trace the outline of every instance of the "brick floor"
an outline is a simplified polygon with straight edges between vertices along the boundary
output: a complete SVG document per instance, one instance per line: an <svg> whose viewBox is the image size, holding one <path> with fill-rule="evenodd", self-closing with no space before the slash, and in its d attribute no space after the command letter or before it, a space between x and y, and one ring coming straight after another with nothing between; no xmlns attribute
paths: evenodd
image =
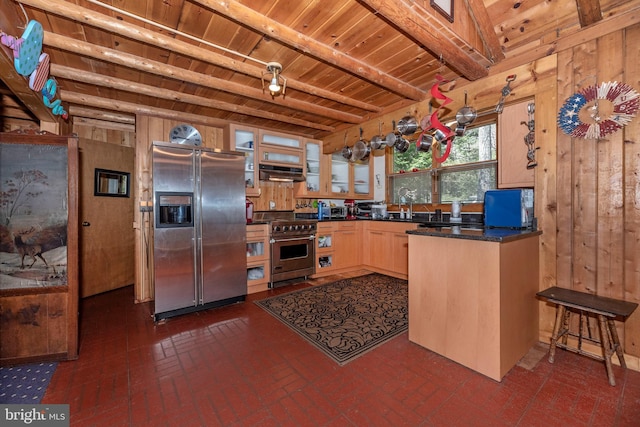
<svg viewBox="0 0 640 427"><path fill-rule="evenodd" d="M81 300L80 355L78 361L60 362L42 403L69 403L71 412L71 425L80 426L486 426L640 426L640 373L614 366L617 387L609 387L603 363L559 349L553 366L544 358L531 370L516 366L498 383L408 341L407 332L342 367L338 365L256 305L252 301L310 285L297 284L252 295L243 303L181 316L156 324L152 317L152 303L135 304L131 286Z"/></svg>

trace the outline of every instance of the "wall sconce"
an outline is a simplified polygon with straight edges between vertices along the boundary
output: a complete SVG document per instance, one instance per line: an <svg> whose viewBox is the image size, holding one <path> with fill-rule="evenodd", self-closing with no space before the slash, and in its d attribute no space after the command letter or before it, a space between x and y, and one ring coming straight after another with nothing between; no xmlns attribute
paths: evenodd
<svg viewBox="0 0 640 427"><path fill-rule="evenodd" d="M265 76L269 76L267 78L269 82L268 86L269 92L273 98L282 92L284 98L286 87L286 79L281 75L282 69L282 65L277 62L269 62L266 65L267 72L263 72L262 76L263 92L265 88Z"/></svg>

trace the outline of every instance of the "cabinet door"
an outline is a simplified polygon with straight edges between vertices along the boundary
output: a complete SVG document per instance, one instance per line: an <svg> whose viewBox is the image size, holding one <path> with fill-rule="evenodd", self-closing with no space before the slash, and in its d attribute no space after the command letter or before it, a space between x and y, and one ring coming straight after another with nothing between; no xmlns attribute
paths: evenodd
<svg viewBox="0 0 640 427"><path fill-rule="evenodd" d="M322 162L323 159L321 141L307 140L304 142L305 182L295 183L295 193L296 197L306 197L313 198L323 196L326 189L324 178L325 173Z"/></svg>
<svg viewBox="0 0 640 427"><path fill-rule="evenodd" d="M340 198L351 196L352 183L351 174L351 169L349 161L342 156L341 152L331 154L331 169L330 186L329 191L331 195Z"/></svg>
<svg viewBox="0 0 640 427"><path fill-rule="evenodd" d="M347 268L356 266L360 264L359 258L360 252L358 234L355 230L338 230L334 232L335 240L335 264L336 268Z"/></svg>
<svg viewBox="0 0 640 427"><path fill-rule="evenodd" d="M257 159L257 137L258 133L257 129L240 127L230 124L226 130L225 138L229 138L228 145L228 149L245 153L245 186L247 196L260 196L259 183L257 170L258 170L256 161Z"/></svg>
<svg viewBox="0 0 640 427"><path fill-rule="evenodd" d="M298 137L264 131L260 131L259 136L260 137L259 152L260 164L270 164L293 167L302 167L304 154L303 152L301 139Z"/></svg>
<svg viewBox="0 0 640 427"><path fill-rule="evenodd" d="M524 138L528 133L528 127L521 122L528 122L528 104L533 101L531 100L505 106L503 112L499 115L498 122L498 140L497 144L498 154L498 188L529 187L534 187L534 169L527 169L527 147L524 142Z"/></svg>
<svg viewBox="0 0 640 427"><path fill-rule="evenodd" d="M380 269L389 270L393 270L392 247L389 241L390 233L379 231L369 231L369 257L371 265Z"/></svg>
<svg viewBox="0 0 640 427"><path fill-rule="evenodd" d="M366 161L353 163L353 197L362 199L365 198L369 198L373 197L372 191L371 178L373 174L373 168L371 164L371 157Z"/></svg>
<svg viewBox="0 0 640 427"><path fill-rule="evenodd" d="M392 268L395 273L402 275L408 275L408 235L405 233L394 233L392 239L393 254L392 252L393 267Z"/></svg>

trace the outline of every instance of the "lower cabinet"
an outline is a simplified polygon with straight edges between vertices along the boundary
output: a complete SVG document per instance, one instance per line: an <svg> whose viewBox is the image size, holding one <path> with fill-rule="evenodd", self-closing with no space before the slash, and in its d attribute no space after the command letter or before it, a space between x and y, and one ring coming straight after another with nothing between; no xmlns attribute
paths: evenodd
<svg viewBox="0 0 640 427"><path fill-rule="evenodd" d="M246 244L247 252L247 293L249 294L261 291L267 290L270 279L270 257L269 234L269 229L267 224L251 224L247 226Z"/></svg>
<svg viewBox="0 0 640 427"><path fill-rule="evenodd" d="M362 251L361 239L362 231L362 221L331 221L329 222L319 222L317 227L316 242L316 272L314 277L320 277L338 271L342 271L359 267L362 263L362 259L361 255Z"/></svg>
<svg viewBox="0 0 640 427"><path fill-rule="evenodd" d="M417 224L396 222L365 222L364 241L364 250L363 263L365 268L388 275L404 279L408 278L408 236L405 231L417 228Z"/></svg>
<svg viewBox="0 0 640 427"><path fill-rule="evenodd" d="M409 235L409 340L456 362L498 381L518 362L539 339L538 317L539 303L537 298L539 271L539 237L533 236L506 243L426 236Z"/></svg>

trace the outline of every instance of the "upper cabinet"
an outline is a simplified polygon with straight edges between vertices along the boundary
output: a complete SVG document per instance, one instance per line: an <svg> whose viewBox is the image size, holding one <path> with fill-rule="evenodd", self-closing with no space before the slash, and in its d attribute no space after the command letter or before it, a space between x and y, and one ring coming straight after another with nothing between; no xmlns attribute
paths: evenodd
<svg viewBox="0 0 640 427"><path fill-rule="evenodd" d="M322 153L322 142L315 140L304 140L305 182L296 183L295 189L296 197L307 198L314 198L324 196L327 192L327 183L325 170L326 166Z"/></svg>
<svg viewBox="0 0 640 427"><path fill-rule="evenodd" d="M295 196L301 198L315 198L319 197L341 199L345 198L362 199L368 199L372 197L372 190L371 185L373 168L369 160L356 162L352 162L344 158L340 152L330 154L322 154L322 142L315 140L304 140L305 181L295 185Z"/></svg>
<svg viewBox="0 0 640 427"><path fill-rule="evenodd" d="M257 138L259 133L258 129L247 127L243 127L233 124L229 124L225 130L224 135L224 147L227 149L241 152L245 154L245 184L247 196L259 196L260 192L258 178L258 169L256 161L258 157L258 144L256 144Z"/></svg>
<svg viewBox="0 0 640 427"><path fill-rule="evenodd" d="M372 197L372 190L371 185L373 170L370 158L366 160L360 161L352 162L344 158L340 152L336 152L331 155L331 173L329 189L330 191L329 196L336 198L368 199Z"/></svg>
<svg viewBox="0 0 640 427"><path fill-rule="evenodd" d="M259 152L260 164L267 164L280 166L297 167L303 167L303 158L304 156L301 138L294 136L261 130L259 133Z"/></svg>
<svg viewBox="0 0 640 427"><path fill-rule="evenodd" d="M505 106L503 112L498 117L498 139L497 143L498 165L498 188L507 188L534 187L534 169L527 169L527 146L524 139L529 132L526 124L529 120L528 111L528 105L532 100L521 102Z"/></svg>

